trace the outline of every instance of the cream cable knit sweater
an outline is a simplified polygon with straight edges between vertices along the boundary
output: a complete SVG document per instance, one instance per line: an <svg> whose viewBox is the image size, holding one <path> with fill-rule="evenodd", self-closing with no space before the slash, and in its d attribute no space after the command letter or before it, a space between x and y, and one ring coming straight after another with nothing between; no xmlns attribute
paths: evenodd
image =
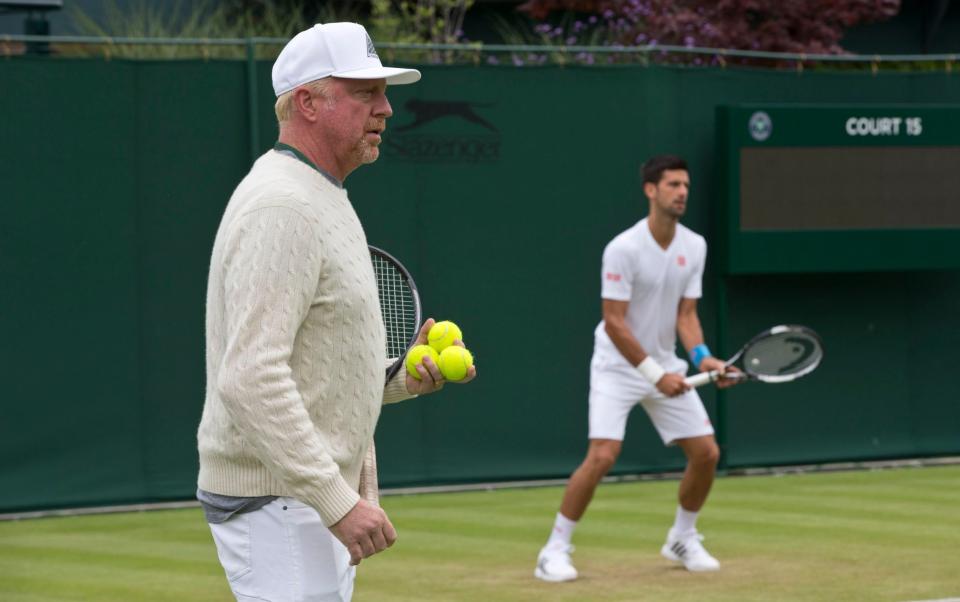
<svg viewBox="0 0 960 602"><path fill-rule="evenodd" d="M259 158L230 199L216 237L210 266L206 310L206 399L198 434L200 465L198 487L212 493L244 497L268 495L292 496L316 508L326 526L335 523L356 504L364 455L371 441L382 404L408 398L402 370L384 390L385 334L365 235L346 193L309 166L296 159L271 151Z"/></svg>

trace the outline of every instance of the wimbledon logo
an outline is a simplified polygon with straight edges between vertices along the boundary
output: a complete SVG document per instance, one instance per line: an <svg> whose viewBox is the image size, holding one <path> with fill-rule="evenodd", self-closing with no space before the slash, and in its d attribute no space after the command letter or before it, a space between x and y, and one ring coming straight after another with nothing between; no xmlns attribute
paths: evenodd
<svg viewBox="0 0 960 602"><path fill-rule="evenodd" d="M767 140L770 136L772 132L772 122L768 114L762 111L757 111L751 115L748 125L749 131L752 138L759 142Z"/></svg>

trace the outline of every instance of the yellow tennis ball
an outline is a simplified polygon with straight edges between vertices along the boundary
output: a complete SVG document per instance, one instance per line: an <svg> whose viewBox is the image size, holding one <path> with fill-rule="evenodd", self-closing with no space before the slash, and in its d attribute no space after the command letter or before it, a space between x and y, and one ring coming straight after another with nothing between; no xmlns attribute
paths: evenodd
<svg viewBox="0 0 960 602"><path fill-rule="evenodd" d="M439 361L438 365L443 376L446 380L453 381L459 381L466 377L469 369L473 364L473 358L471 353L467 349L455 345L451 345L443 350L439 355Z"/></svg>
<svg viewBox="0 0 960 602"><path fill-rule="evenodd" d="M462 340L462 333L459 327L455 323L448 321L441 321L434 324L428 332L428 341L431 347L440 352L452 345L455 340Z"/></svg>
<svg viewBox="0 0 960 602"><path fill-rule="evenodd" d="M405 364L408 373L416 379L421 381L421 377L415 367L422 363L423 357L429 355L434 363L439 365L439 353L432 347L428 345L416 345L408 353L406 357Z"/></svg>

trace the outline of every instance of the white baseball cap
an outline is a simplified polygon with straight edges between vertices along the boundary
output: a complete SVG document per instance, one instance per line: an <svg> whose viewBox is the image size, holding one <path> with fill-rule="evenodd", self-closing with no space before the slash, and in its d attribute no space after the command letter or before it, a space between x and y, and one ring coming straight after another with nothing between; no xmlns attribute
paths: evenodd
<svg viewBox="0 0 960 602"><path fill-rule="evenodd" d="M352 79L386 79L387 84L411 84L422 78L420 72L414 69L383 67L370 37L363 26L355 23L340 22L336 23L319 24L294 36L281 51L272 69L272 80L275 93L279 96L303 84L330 76Z"/></svg>

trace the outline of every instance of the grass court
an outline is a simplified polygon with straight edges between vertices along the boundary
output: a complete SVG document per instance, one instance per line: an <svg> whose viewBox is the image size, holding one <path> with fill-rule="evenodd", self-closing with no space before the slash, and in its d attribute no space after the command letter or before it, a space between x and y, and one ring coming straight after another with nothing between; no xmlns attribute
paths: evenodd
<svg viewBox="0 0 960 602"><path fill-rule="evenodd" d="M546 538L563 491L556 487L386 497L382 502L401 536L395 547L360 564L354 602L660 601L679 602L895 602L960 598L960 465L858 471L719 478L698 526L706 536L705 545L723 564L718 573L691 574L658 556L675 507L676 480L602 484L575 537L574 559L582 578L574 583L548 584L532 578L537 552ZM0 522L0 599L4 602L112 601L135 602L227 602L232 600L200 509L173 510L34 519Z"/></svg>

